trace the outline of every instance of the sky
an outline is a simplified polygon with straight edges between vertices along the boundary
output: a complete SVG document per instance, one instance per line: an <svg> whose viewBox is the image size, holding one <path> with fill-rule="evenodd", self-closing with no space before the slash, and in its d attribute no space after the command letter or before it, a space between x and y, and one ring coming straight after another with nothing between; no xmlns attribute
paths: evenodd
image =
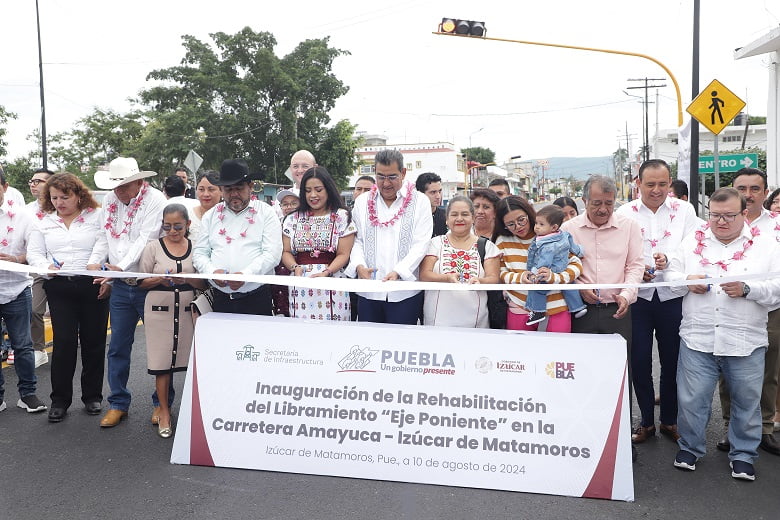
<svg viewBox="0 0 780 520"><path fill-rule="evenodd" d="M670 128L677 127L677 99L671 80L660 66L642 58L437 35L432 34L443 16L484 21L490 37L613 49L649 55L664 63L678 79L684 110L691 100L693 0L656 0L652 2L617 0L479 1L443 0L250 2L245 0L136 0L129 2L97 0L39 0L48 134L66 131L96 107L125 111L132 106L127 100L152 84L144 79L151 70L178 65L184 55L180 36L187 33L205 41L212 32L234 33L245 26L275 34L277 55L285 55L304 39L329 36L331 45L351 53L336 59L333 71L350 89L331 112L332 123L347 118L365 133L386 135L389 144L451 141L456 147L481 146L495 150L499 162L520 154L524 159L560 156L605 156L624 146L627 126L632 152L642 143L643 105L626 94L644 95L629 78L660 78L667 86L651 93L650 127ZM747 102L749 114L767 115L768 56L734 60L733 51L761 37L780 24L780 2L761 0L702 0L701 26L700 89L716 78ZM0 3L0 104L19 117L8 125L9 160L28 153L35 146L26 137L41 124L34 0L5 0Z"/></svg>

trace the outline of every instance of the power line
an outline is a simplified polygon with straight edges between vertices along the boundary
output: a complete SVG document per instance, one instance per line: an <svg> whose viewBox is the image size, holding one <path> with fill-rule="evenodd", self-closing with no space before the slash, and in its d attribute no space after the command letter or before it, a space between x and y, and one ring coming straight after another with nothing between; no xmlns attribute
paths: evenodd
<svg viewBox="0 0 780 520"><path fill-rule="evenodd" d="M628 100L619 100L621 101L616 101L597 104L587 105L557 109L552 109L522 112L500 113L465 114L461 113L457 114L442 114L432 113L431 116L438 117L494 117L511 116L535 114L557 112L561 112L606 106L610 105L623 104L632 101Z"/></svg>

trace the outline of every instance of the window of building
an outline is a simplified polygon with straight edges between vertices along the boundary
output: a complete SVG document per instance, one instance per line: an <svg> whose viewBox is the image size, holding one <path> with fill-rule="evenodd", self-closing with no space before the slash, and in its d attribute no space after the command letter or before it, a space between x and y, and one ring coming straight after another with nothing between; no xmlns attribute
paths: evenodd
<svg viewBox="0 0 780 520"><path fill-rule="evenodd" d="M375 173L374 169L374 165L363 165L360 167L360 171L361 175L372 175Z"/></svg>
<svg viewBox="0 0 780 520"><path fill-rule="evenodd" d="M422 168L422 161L416 161L415 164L415 168L419 169Z"/></svg>
<svg viewBox="0 0 780 520"><path fill-rule="evenodd" d="M407 163L406 165L406 169L408 170L412 170L413 169L412 167L412 163Z"/></svg>
<svg viewBox="0 0 780 520"><path fill-rule="evenodd" d="M742 139L742 137L738 135L734 135L730 136L725 136L722 138L722 142L740 142Z"/></svg>

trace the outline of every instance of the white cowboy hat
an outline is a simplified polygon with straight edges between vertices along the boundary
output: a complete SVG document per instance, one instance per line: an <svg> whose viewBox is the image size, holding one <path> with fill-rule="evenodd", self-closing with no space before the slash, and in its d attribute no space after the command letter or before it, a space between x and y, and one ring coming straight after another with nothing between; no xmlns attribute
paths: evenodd
<svg viewBox="0 0 780 520"><path fill-rule="evenodd" d="M127 158L119 157L111 161L108 170L99 170L94 175L94 182L98 188L106 190L112 190L119 186L141 179L157 175L157 173L152 171L140 171L137 162L134 158Z"/></svg>

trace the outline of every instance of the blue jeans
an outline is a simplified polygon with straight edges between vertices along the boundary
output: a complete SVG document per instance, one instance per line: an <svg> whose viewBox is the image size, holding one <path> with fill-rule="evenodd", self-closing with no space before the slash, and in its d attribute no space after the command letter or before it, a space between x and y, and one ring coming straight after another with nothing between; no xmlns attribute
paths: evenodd
<svg viewBox="0 0 780 520"><path fill-rule="evenodd" d="M4 304L0 304L0 316L5 322L11 345L15 357L14 366L18 380L18 389L20 397L36 394L37 379L35 374L34 357L30 329L32 297L30 287L23 290L14 300ZM4 397L4 377L0 369L0 403Z"/></svg>
<svg viewBox="0 0 780 520"><path fill-rule="evenodd" d="M527 294L526 303L526 309L536 312L546 312L547 306L547 296L549 291L545 290L529 290ZM578 290L565 290L562 291L565 302L568 308L568 312L573 313L580 311L586 307L582 299Z"/></svg>
<svg viewBox="0 0 780 520"><path fill-rule="evenodd" d="M761 395L766 347L758 347L748 356L719 356L689 349L682 339L679 354L677 378L678 400L678 432L681 437L677 442L680 448L693 454L698 458L706 454L706 427L710 417L713 394L721 372L730 388L731 404L731 418L728 431L728 438L731 445L729 459L752 463L758 456L757 449L761 440L762 424L759 404Z"/></svg>
<svg viewBox="0 0 780 520"><path fill-rule="evenodd" d="M110 391L108 399L110 409L128 411L131 399L131 395L127 387L131 361L131 355L137 322L144 317L144 304L147 291L128 285L121 281L116 280L113 285L109 303L111 335L107 356L107 375ZM171 383L169 389L169 406L173 402L175 395L171 377ZM153 406L160 406L156 391L152 395Z"/></svg>

